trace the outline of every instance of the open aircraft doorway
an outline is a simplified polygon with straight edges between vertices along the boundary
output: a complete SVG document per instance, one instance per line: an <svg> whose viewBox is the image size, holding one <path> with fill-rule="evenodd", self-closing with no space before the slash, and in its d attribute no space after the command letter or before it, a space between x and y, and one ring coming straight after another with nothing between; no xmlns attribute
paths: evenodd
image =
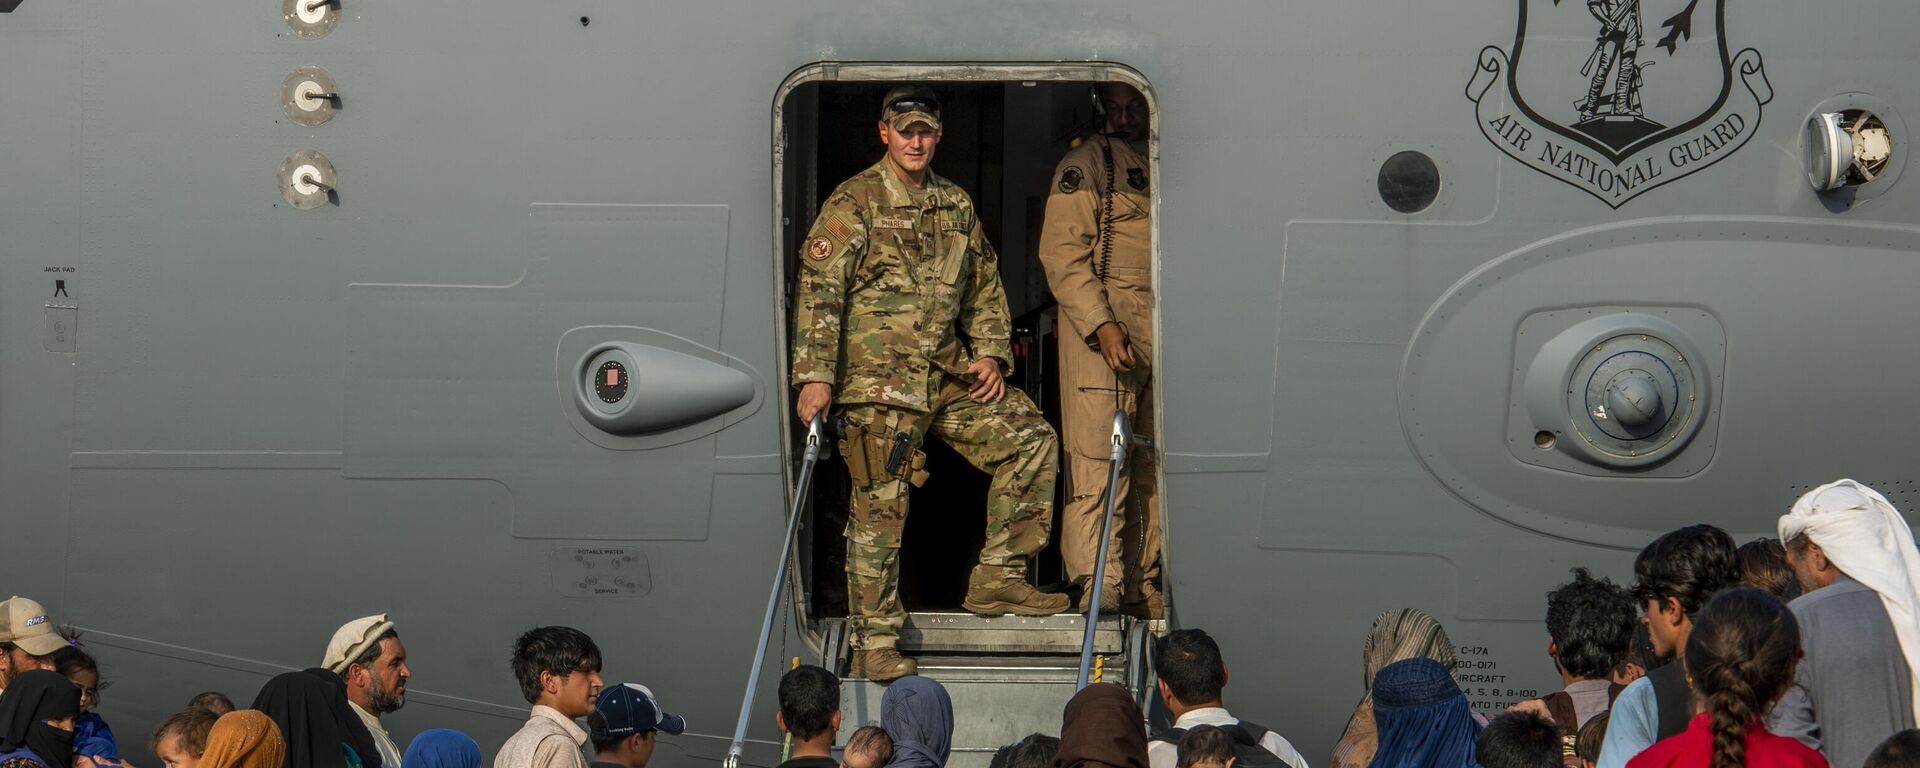
<svg viewBox="0 0 1920 768"><path fill-rule="evenodd" d="M1037 404L1058 432L1062 416L1059 347L1065 326L1038 253L1049 198L1062 184L1056 169L1071 149L1098 135L1096 104L1100 83L1126 84L1138 95L1147 113L1145 136L1137 145L1146 167L1116 177L1122 192L1137 192L1138 215L1149 219L1152 266L1137 277L1146 284L1158 270L1157 224L1150 222L1159 202L1157 124L1152 90L1137 72L1116 64L919 65L820 64L802 68L783 82L774 104L775 265L783 322L779 332L790 367L796 283L812 223L836 186L880 161L886 152L877 130L884 95L899 84L930 87L941 104L942 135L931 169L966 192L994 251L1012 322L1012 373L1006 380ZM900 556L900 594L909 617L901 633L902 649L920 643L963 654L1002 650L1079 652L1084 622L1074 608L1054 618L1025 622L1037 632L1020 640L1004 632L959 632L968 623L960 605L983 542L989 478L936 437L925 440L927 481L912 491ZM838 455L821 463L813 485L810 513L797 543L796 598L832 659L835 629L848 610L844 537L851 480ZM1071 495L1101 496L1105 487L1075 488L1064 451L1053 509L1053 536L1033 563L1029 579L1044 591L1070 591L1071 583L1060 551L1061 511ZM1157 392L1148 387L1133 430L1143 437L1128 461L1150 461L1155 487L1159 473ZM1150 326L1138 334L1139 367L1154 369L1157 310L1149 303ZM792 418L794 390L787 390L785 426L789 451L797 451L803 428ZM1123 633L1116 620L1109 651L1122 656ZM1128 550L1140 546L1148 526L1134 525ZM1073 177L1090 188L1108 182L1092 173ZM1130 495L1164 507L1151 490ZM1155 534L1164 529L1164 516L1153 514ZM1083 346L1078 333L1064 333Z"/></svg>

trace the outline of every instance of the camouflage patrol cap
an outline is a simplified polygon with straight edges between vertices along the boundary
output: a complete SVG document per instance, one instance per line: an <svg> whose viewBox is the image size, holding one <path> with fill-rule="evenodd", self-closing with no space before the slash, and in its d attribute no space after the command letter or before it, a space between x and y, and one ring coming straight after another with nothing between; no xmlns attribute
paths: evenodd
<svg viewBox="0 0 1920 768"><path fill-rule="evenodd" d="M940 102L930 89L923 86L906 85L892 88L882 100L882 120L895 130L902 130L916 122L924 122L937 131L941 128L940 111Z"/></svg>

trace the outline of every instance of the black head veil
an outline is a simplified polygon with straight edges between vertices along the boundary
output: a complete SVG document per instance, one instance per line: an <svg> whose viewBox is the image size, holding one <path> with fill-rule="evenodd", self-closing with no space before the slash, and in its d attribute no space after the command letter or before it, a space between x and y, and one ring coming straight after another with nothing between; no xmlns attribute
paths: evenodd
<svg viewBox="0 0 1920 768"><path fill-rule="evenodd" d="M10 751L23 747L30 749L51 768L67 768L72 762L72 733L47 725L45 720L72 717L79 713L80 689L58 673L45 670L33 670L18 675L0 698L0 749Z"/></svg>
<svg viewBox="0 0 1920 768"><path fill-rule="evenodd" d="M252 707L265 713L277 724L286 740L286 768L351 768L342 747L349 748L359 757L361 768L382 768L379 755L370 733L349 706L344 682L340 676L326 669L316 668L282 674L267 681L257 696Z"/></svg>

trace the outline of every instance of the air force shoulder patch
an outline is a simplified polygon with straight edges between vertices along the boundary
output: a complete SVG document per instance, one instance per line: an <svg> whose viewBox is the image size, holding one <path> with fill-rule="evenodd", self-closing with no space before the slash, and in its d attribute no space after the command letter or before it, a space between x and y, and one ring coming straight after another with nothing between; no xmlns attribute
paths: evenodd
<svg viewBox="0 0 1920 768"><path fill-rule="evenodd" d="M1078 190L1083 180L1083 173L1078 167L1070 166L1062 171L1058 183L1058 190L1062 193L1072 193Z"/></svg>

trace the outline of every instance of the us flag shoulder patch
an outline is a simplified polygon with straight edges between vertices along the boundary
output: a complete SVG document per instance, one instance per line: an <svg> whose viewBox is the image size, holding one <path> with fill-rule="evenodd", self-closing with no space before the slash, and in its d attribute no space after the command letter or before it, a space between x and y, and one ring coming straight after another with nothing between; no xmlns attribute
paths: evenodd
<svg viewBox="0 0 1920 768"><path fill-rule="evenodd" d="M850 242L853 237L853 229L842 216L834 215L825 219L822 226L828 233L841 242Z"/></svg>

